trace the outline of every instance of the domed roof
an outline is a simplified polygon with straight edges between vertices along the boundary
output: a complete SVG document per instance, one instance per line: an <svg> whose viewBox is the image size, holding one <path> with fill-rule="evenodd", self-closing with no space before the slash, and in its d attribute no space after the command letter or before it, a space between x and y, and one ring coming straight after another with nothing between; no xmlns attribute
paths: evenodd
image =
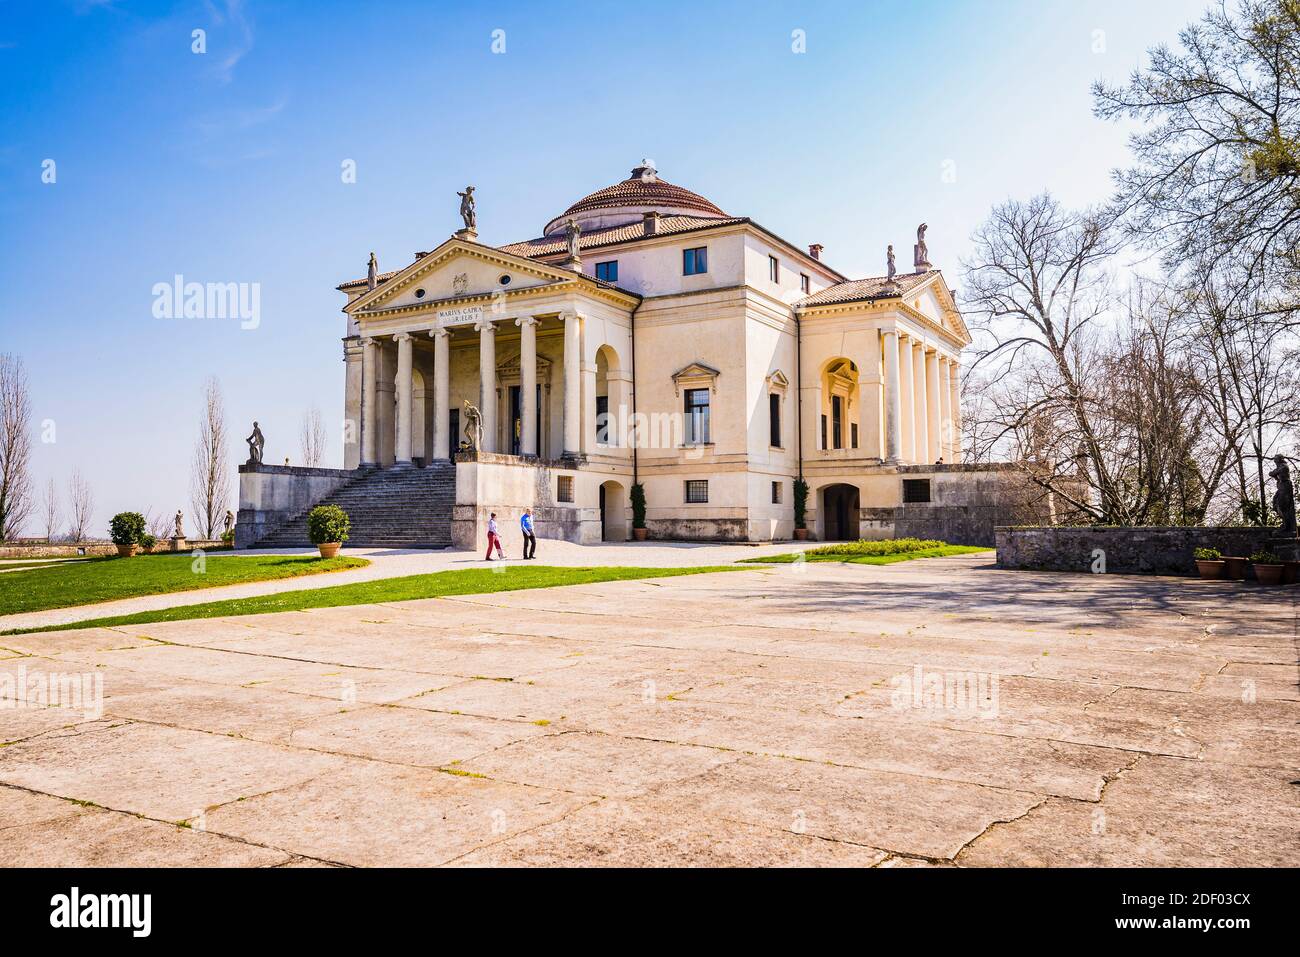
<svg viewBox="0 0 1300 957"><path fill-rule="evenodd" d="M660 179L652 161L643 160L642 164L632 170L629 178L589 194L573 204L558 217L547 224L544 232L548 235L562 230L568 219L573 218L583 225L597 219L608 221L622 212L629 220L638 219L646 212L654 210L663 213L680 213L726 218L728 214L706 198L685 188Z"/></svg>

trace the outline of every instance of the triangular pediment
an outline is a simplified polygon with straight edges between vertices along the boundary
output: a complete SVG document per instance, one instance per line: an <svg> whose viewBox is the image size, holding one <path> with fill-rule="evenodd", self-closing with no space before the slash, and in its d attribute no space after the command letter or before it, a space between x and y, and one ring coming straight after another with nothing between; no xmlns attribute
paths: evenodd
<svg viewBox="0 0 1300 957"><path fill-rule="evenodd" d="M453 300L490 297L578 280L574 273L501 252L492 248L453 238L416 261L373 290L364 293L344 307L348 314L367 313Z"/></svg>
<svg viewBox="0 0 1300 957"><path fill-rule="evenodd" d="M969 344L972 339L952 292L946 283L941 273L935 272L924 284L915 288L902 298L911 307L950 334Z"/></svg>

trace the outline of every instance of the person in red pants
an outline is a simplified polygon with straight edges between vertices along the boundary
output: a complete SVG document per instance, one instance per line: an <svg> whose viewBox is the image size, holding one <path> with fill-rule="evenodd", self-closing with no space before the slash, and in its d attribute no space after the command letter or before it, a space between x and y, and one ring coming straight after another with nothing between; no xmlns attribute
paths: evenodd
<svg viewBox="0 0 1300 957"><path fill-rule="evenodd" d="M505 559L504 551L499 536L495 513L491 513L489 519L487 531L488 540L487 553L484 560L490 561L493 560L492 555L494 545L500 558Z"/></svg>

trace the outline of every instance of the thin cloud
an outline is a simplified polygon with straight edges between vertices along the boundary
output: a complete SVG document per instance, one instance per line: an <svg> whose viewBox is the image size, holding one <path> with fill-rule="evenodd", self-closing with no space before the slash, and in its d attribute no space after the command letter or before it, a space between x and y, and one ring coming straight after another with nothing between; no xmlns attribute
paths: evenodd
<svg viewBox="0 0 1300 957"><path fill-rule="evenodd" d="M253 26L245 12L243 0L224 0L224 4L219 6L210 0L205 0L205 4L214 23L219 27L229 27L229 30L220 31L222 35L231 37L233 42L217 51L221 54L213 69L213 75L222 83L229 83L233 78L233 71L238 64L251 50L254 44L254 35Z"/></svg>

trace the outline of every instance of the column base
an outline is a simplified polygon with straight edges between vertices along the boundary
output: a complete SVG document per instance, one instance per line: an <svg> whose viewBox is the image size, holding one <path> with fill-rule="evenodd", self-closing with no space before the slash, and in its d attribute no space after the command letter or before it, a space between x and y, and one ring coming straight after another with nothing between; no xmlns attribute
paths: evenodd
<svg viewBox="0 0 1300 957"><path fill-rule="evenodd" d="M391 468L401 470L414 468L415 466L413 461L409 460L400 460L395 462Z"/></svg>

